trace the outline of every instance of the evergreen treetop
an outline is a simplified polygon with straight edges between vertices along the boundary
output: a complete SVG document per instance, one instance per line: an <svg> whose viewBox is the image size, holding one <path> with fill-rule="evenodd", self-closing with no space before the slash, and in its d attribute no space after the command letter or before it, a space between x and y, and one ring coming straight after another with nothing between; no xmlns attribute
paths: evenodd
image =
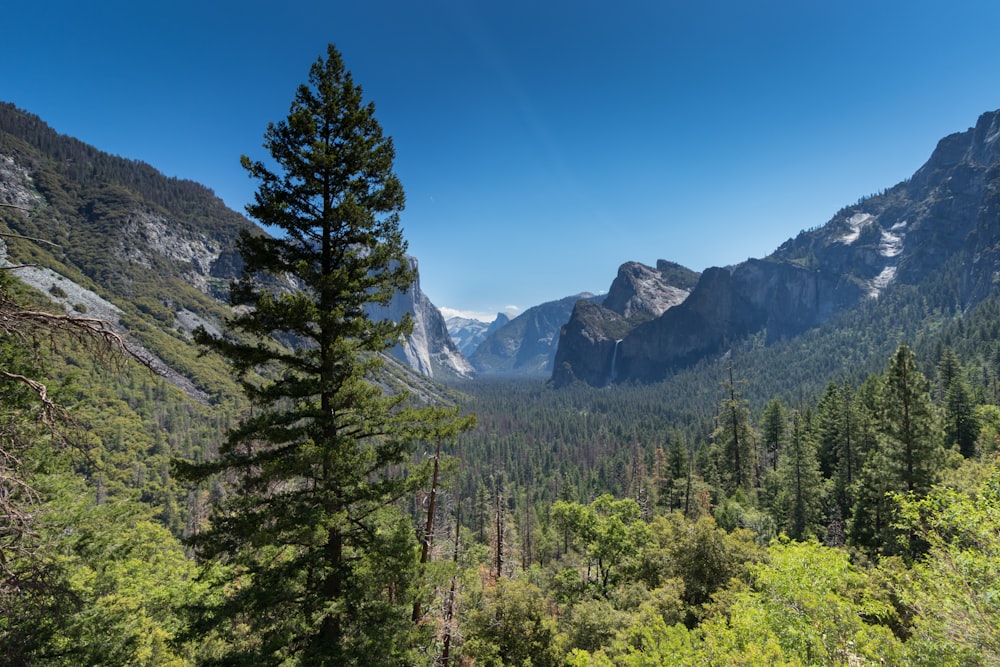
<svg viewBox="0 0 1000 667"><path fill-rule="evenodd" d="M398 217L404 202L403 190L392 169L394 150L333 46L311 67L308 82L297 89L287 120L268 126L264 144L277 170L243 156L242 163L261 184L247 211L263 225L281 229L282 237L244 234L239 245L245 264L243 275L231 288L231 302L237 309L222 337L199 331L197 341L222 355L239 374L254 411L231 434L218 459L186 470L196 480L221 471L237 482L209 529L192 540L204 558L226 557L244 574L242 585L201 618L209 628L237 618L248 624L256 640L235 650L232 660L276 665L295 655L304 664L387 664L407 660L412 629L409 614L418 578L415 531L394 504L424 483L426 474L403 474L419 441L452 434L464 426L449 409L415 406L405 390L386 391L378 374L382 353L411 331L410 321L372 320L364 306L369 303L383 303L412 283Z"/></svg>

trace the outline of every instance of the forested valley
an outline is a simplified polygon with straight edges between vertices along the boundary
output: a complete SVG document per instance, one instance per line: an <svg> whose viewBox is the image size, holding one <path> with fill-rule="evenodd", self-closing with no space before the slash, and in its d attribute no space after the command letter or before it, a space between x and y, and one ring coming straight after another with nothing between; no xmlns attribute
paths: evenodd
<svg viewBox="0 0 1000 667"><path fill-rule="evenodd" d="M45 295L0 272L0 659L10 665L877 665L991 665L1000 663L1000 301L995 295L968 309L954 299L957 265L914 287L902 285L801 335L771 342L762 334L734 341L725 354L672 370L663 382L595 388L579 383L555 390L545 381L483 379L427 388L382 359L410 322L372 322L362 307L412 283L399 221L403 190L391 171L393 150L332 46L297 93L288 119L269 127L264 141L275 163L243 161L262 186L250 216L284 228L283 238L243 232L237 244L244 267L232 285L226 331L182 330L146 281L127 277L145 271L107 252L98 267L128 281L136 302L121 314L148 346L195 377L198 392L184 392L83 309L68 317ZM69 216L85 195L56 184L55 166L39 163L42 211L5 204L0 238L19 263L50 262L45 215ZM109 210L129 206L117 189L94 186ZM56 226L54 240L80 255L99 251L71 243L71 230ZM177 289L174 300L206 313L203 294ZM65 273L98 290L97 276L79 275L66 257ZM174 183L179 200L198 194L192 185ZM299 290L274 279L297 275ZM145 199L165 207L175 196ZM342 154L356 171L340 169Z"/></svg>

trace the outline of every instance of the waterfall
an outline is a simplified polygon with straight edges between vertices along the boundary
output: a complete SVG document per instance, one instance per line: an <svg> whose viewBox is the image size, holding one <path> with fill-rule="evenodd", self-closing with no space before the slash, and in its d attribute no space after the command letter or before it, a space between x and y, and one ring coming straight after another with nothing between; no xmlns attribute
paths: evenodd
<svg viewBox="0 0 1000 667"><path fill-rule="evenodd" d="M614 384L617 379L617 373L616 369L619 346L623 339L617 339L614 346L612 355L610 373L610 379L609 384Z"/></svg>

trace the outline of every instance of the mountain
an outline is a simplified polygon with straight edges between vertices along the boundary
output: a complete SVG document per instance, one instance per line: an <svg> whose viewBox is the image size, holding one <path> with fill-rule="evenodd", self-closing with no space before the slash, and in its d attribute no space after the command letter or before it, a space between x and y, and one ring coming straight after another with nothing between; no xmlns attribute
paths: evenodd
<svg viewBox="0 0 1000 667"><path fill-rule="evenodd" d="M560 328L567 322L574 306L579 300L600 301L604 297L583 293L532 307L489 334L476 349L469 360L480 375L496 376L543 377L551 374L553 361L559 340Z"/></svg>
<svg viewBox="0 0 1000 667"><path fill-rule="evenodd" d="M201 356L189 338L196 326L218 329L228 313L228 285L240 272L242 264L235 245L240 233L264 234L258 226L227 207L211 190L191 181L166 177L146 163L113 156L53 130L40 119L8 104L0 104L0 202L11 205L0 210L0 220L15 234L25 238L10 237L4 245L3 261L24 266L13 273L42 291L71 313L104 316L170 379L200 401L236 388L219 361ZM414 335L393 353L419 373L467 377L473 369L450 341L442 316L416 285L385 309L397 317L409 311L414 319Z"/></svg>
<svg viewBox="0 0 1000 667"><path fill-rule="evenodd" d="M457 316L449 317L445 321L449 334L460 352L467 357L473 354L481 342L492 333L509 322L510 318L504 313L498 313L495 319L491 322L485 322L481 320Z"/></svg>
<svg viewBox="0 0 1000 667"><path fill-rule="evenodd" d="M760 335L764 344L790 339L829 321L835 314L875 303L887 292L906 286L948 285L942 293L928 293L923 296L939 300L932 306L946 310L968 310L992 293L1000 267L1000 130L1000 112L983 113L974 128L942 138L927 162L907 181L841 210L824 226L798 234L764 259L752 259L732 267L706 269L683 302L632 328L588 306L580 309L563 334L551 380L559 387L579 379L598 387L610 381L612 367L615 381L655 381L707 357L723 354L736 341Z"/></svg>
<svg viewBox="0 0 1000 667"><path fill-rule="evenodd" d="M472 366L459 350L451 338L444 317L421 290L418 277L407 292L395 294L387 306L369 306L368 311L374 318L398 321L407 313L413 318L413 331L406 341L393 348L392 355L427 377L441 376L463 378L470 378L475 372ZM411 270L418 271L417 259L407 256Z"/></svg>
<svg viewBox="0 0 1000 667"><path fill-rule="evenodd" d="M619 344L627 334L641 324L656 318L686 300L698 279L699 274L678 264L658 259L656 269L637 262L626 262L619 267L618 274L601 304L585 301L577 302L567 323L561 330L560 342L554 360L555 375L563 385L571 379L583 379L593 386L602 386L616 381L618 377L617 361Z"/></svg>

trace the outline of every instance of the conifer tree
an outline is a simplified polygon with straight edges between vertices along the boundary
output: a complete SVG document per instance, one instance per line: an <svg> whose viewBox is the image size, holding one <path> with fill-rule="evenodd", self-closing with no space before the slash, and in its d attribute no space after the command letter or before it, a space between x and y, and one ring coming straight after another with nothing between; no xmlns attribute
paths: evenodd
<svg viewBox="0 0 1000 667"><path fill-rule="evenodd" d="M718 425L713 433L713 437L722 457L720 464L721 474L721 485L728 496L740 489L747 490L756 485L758 480L758 460L746 401L737 389L733 374L732 361L728 366L728 382L722 383L727 395L719 405Z"/></svg>
<svg viewBox="0 0 1000 667"><path fill-rule="evenodd" d="M333 45L310 68L308 82L298 87L287 119L268 126L264 143L272 161L241 160L260 186L247 212L264 225L281 229L281 235L243 234L238 245L245 264L242 277L232 285L230 299L236 311L224 336L198 331L197 342L221 354L238 374L253 413L232 430L216 461L180 468L194 481L220 473L236 483L208 529L192 542L203 559L226 559L239 581L227 582L219 607L203 610L195 630L246 628L245 637L225 664L407 664L418 551L413 527L395 503L426 483L426 474L401 474L419 441L441 433L455 412L416 406L405 389L385 390L380 357L412 329L410 321L372 320L365 306L383 303L412 284L399 219L405 193L392 169L394 150Z"/></svg>
<svg viewBox="0 0 1000 667"><path fill-rule="evenodd" d="M962 364L953 348L946 347L937 366L937 395L944 410L944 426L945 446L957 447L962 455L968 458L975 456L975 448L980 426L975 414L972 392L962 368Z"/></svg>
<svg viewBox="0 0 1000 667"><path fill-rule="evenodd" d="M779 461L779 504L782 510L783 526L788 535L794 539L802 539L817 532L823 499L823 483L816 454L815 438L812 426L806 416L796 413L792 417L790 440L782 452Z"/></svg>
<svg viewBox="0 0 1000 667"><path fill-rule="evenodd" d="M765 407L761 420L761 426L763 446L764 467L770 467L773 472L777 470L779 457L786 438L786 409L779 398L772 398Z"/></svg>
<svg viewBox="0 0 1000 667"><path fill-rule="evenodd" d="M900 536L894 527L893 507L885 494L892 492L907 494L920 498L927 494L936 480L943 458L940 431L931 401L927 378L917 369L915 355L906 345L901 345L893 356L882 380L878 400L879 431L876 445L867 452L857 488L851 527L851 542L872 552L895 553L899 547L898 540Z"/></svg>
<svg viewBox="0 0 1000 667"><path fill-rule="evenodd" d="M950 346L945 348L937 365L937 395L939 399L943 399L952 383L961 376L962 371L961 367L961 363L954 349Z"/></svg>
<svg viewBox="0 0 1000 667"><path fill-rule="evenodd" d="M854 504L853 491L861 469L862 455L861 439L859 433L861 422L851 389L846 384L842 387L830 382L819 403L817 431L820 464L822 473L833 480L832 499L841 517L848 517Z"/></svg>
<svg viewBox="0 0 1000 667"><path fill-rule="evenodd" d="M886 372L881 407L882 435L889 468L886 472L895 490L915 494L919 497L925 495L936 480L943 456L940 434L929 391L929 382L917 368L915 355L907 346L901 345L893 357Z"/></svg>
<svg viewBox="0 0 1000 667"><path fill-rule="evenodd" d="M945 396L944 427L945 443L950 446L956 446L962 455L968 459L976 455L976 441L979 434L980 424L976 414L972 393L966 380L961 377L955 377L948 386Z"/></svg>

